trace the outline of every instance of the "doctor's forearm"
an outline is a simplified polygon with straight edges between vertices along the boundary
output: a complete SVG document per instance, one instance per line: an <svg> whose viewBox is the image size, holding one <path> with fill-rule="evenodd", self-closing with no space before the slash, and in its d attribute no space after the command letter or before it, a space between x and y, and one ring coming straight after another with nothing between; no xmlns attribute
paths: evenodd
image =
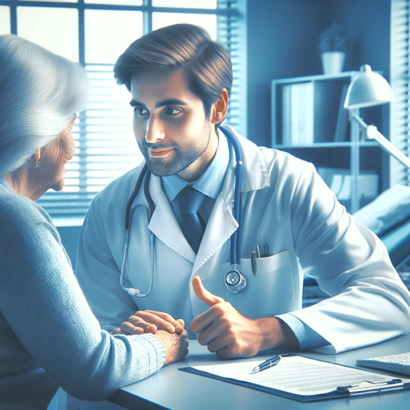
<svg viewBox="0 0 410 410"><path fill-rule="evenodd" d="M287 324L283 321L279 319L275 318L263 318L261 319L256 319L257 324L259 329L260 343L260 347L259 351L266 350L285 348L290 349L295 349L299 348L299 343L297 338L293 332Z"/></svg>

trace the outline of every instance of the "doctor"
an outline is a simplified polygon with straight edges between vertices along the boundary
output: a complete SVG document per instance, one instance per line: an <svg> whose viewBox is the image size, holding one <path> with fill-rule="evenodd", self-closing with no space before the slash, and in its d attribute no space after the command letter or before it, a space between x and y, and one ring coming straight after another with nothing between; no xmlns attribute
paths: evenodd
<svg viewBox="0 0 410 410"><path fill-rule="evenodd" d="M228 53L200 27L180 24L154 31L135 41L119 58L115 67L115 77L131 91L134 133L145 160L141 165L113 182L93 199L80 236L77 276L90 305L102 327L114 333L155 333L157 329L180 332L186 324L191 338L197 334L199 342L222 358L250 357L262 350L285 347L316 348L335 353L379 342L407 332L410 327L410 296L391 264L385 248L379 239L367 229L356 223L317 174L313 166L286 153L257 146L228 126L218 127L226 116L232 80L231 62ZM303 272L313 276L330 298L306 309L302 309ZM130 235L126 242L126 226ZM121 329L114 327L120 320Z"/></svg>

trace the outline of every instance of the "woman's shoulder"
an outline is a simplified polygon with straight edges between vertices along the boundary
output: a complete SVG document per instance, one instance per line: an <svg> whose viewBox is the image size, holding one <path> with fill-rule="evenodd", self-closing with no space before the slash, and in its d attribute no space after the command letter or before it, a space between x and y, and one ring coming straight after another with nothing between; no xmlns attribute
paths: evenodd
<svg viewBox="0 0 410 410"><path fill-rule="evenodd" d="M5 188L5 189L0 188L0 221L1 241L5 241L12 236L29 230L34 230L37 224L45 225L43 224L50 225L50 229L54 229L51 219L45 211L33 201L28 198L17 194Z"/></svg>

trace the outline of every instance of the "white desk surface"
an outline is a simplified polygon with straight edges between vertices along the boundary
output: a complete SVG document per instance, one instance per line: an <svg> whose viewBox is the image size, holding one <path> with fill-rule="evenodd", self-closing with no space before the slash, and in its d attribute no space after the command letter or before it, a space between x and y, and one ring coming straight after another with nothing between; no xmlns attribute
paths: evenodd
<svg viewBox="0 0 410 410"><path fill-rule="evenodd" d="M190 340L190 353L184 360L165 367L155 374L140 382L122 388L108 400L129 409L151 409L166 408L178 410L187 409L201 410L270 408L291 410L300 409L312 410L367 409L389 409L400 410L409 408L410 398L410 390L399 392L372 395L361 397L336 399L307 403L303 403L232 384L177 370L180 368L194 365L213 364L220 362L215 355L202 346L195 340ZM302 352L295 352L314 358L326 361L348 365L355 366L356 359L373 357L410 351L410 333L383 343L335 355L326 355L310 351ZM257 356L262 360L272 356L273 352Z"/></svg>

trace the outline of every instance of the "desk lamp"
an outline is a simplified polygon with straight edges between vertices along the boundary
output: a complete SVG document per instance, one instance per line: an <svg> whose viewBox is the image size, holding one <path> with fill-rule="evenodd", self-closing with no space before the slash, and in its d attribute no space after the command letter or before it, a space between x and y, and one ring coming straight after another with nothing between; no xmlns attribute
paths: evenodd
<svg viewBox="0 0 410 410"><path fill-rule="evenodd" d="M346 99L344 104L344 108L348 109L350 114L350 120L356 120L366 132L366 137L379 143L383 149L393 156L404 165L410 168L410 159L381 134L374 125L367 125L354 111L354 109L367 107L387 103L393 101L394 97L390 86L386 80L380 75L372 71L370 65L364 65L360 68L360 72L357 76L350 84L347 91Z"/></svg>

